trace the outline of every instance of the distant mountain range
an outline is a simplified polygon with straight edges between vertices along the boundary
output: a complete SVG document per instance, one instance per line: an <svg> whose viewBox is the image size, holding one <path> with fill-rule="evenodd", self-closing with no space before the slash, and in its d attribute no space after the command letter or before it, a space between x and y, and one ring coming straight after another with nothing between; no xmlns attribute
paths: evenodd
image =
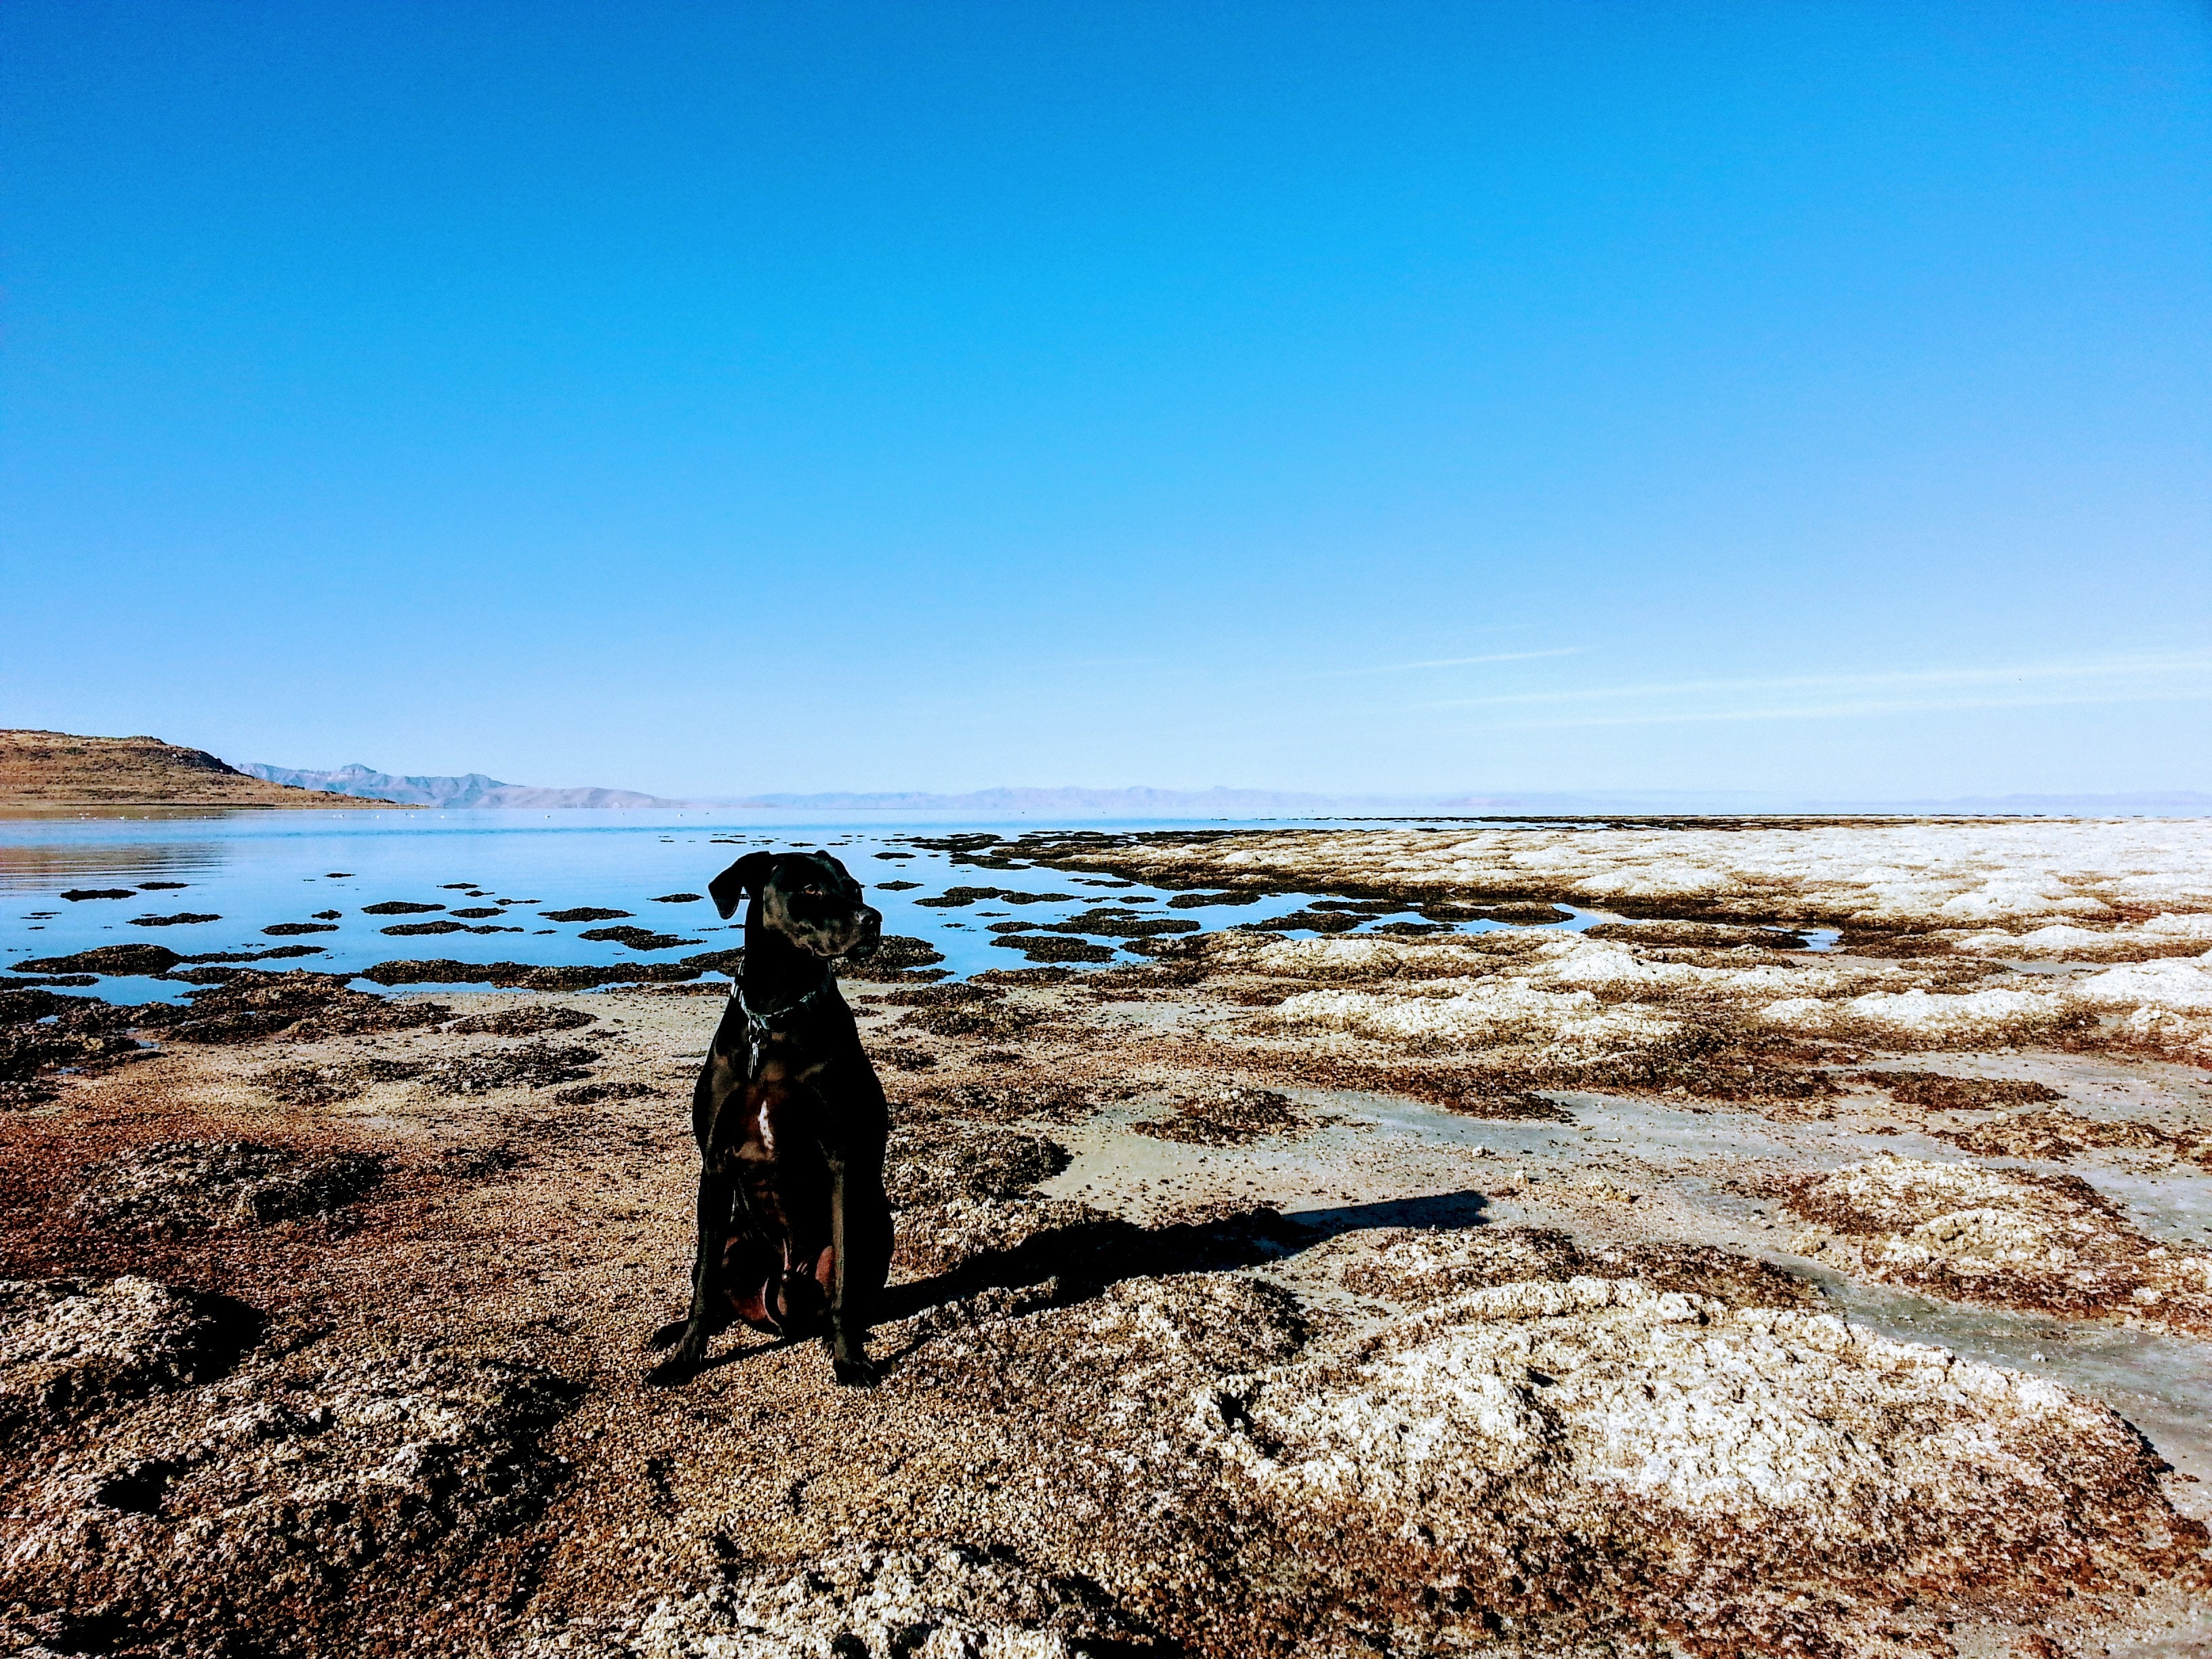
<svg viewBox="0 0 2212 1659"><path fill-rule="evenodd" d="M950 793L920 791L776 793L684 801L605 787L544 787L505 782L477 772L459 776L393 775L358 764L323 771L249 763L239 769L264 781L371 800L453 809L666 808L696 805L809 812L966 814L986 818L1236 820L1417 816L1526 817L1832 814L2129 816L2212 817L2212 794L2184 791L1845 801L1742 791L1499 792L1495 793L1341 794L1217 787L1201 790L1151 787L1007 787Z"/></svg>
<svg viewBox="0 0 2212 1659"><path fill-rule="evenodd" d="M2101 795L2019 795L1937 799L1837 801L1741 791L1503 792L1494 794L1335 794L1215 787L1205 790L1064 787L997 787L957 794L921 792L771 793L717 799L705 804L810 811L962 811L992 817L1172 818L1222 818L1423 816L1527 817L1656 815L1924 814L2212 817L2212 795L2191 791Z"/></svg>
<svg viewBox="0 0 2212 1659"><path fill-rule="evenodd" d="M684 805L641 793L599 787L545 787L509 783L476 773L458 776L402 775L380 772L357 763L332 770L301 769L248 762L240 769L267 781L363 799L452 809L661 808Z"/></svg>

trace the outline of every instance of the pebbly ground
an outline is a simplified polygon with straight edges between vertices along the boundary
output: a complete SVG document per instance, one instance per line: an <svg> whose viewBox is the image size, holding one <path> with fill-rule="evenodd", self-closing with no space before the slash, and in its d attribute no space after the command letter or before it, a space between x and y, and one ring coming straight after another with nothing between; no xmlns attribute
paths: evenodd
<svg viewBox="0 0 2212 1659"><path fill-rule="evenodd" d="M311 975L234 974L158 1030L88 1004L10 1002L14 1094L0 1150L0 1624L12 1652L67 1654L2185 1654L2212 1644L2206 1551L2212 1440L2192 1407L2211 1385L2212 1072L2077 997L2060 1019L2002 1002L1932 1021L1882 1002L1819 1019L1786 1005L2013 989L1972 951L1790 953L1719 936L1536 940L1509 930L1467 940L1210 934L1164 944L1152 964L1081 973L1047 963L960 984L848 982L894 1103L898 1252L876 1390L836 1390L819 1349L724 1334L709 1370L678 1389L648 1387L645 1337L683 1307L692 1170L687 1096L720 988L374 999Z"/></svg>

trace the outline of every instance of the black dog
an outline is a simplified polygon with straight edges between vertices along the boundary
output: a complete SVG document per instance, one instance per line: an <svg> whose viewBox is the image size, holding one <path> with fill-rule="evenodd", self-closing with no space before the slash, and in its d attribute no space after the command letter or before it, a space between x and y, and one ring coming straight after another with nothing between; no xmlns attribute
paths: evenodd
<svg viewBox="0 0 2212 1659"><path fill-rule="evenodd" d="M689 1318L657 1333L653 1346L676 1349L655 1375L667 1381L698 1368L711 1335L733 1318L781 1338L826 1334L839 1382L866 1385L875 1378L864 1351L872 1311L887 1277L893 1236L882 1172L888 1126L885 1098L830 968L834 958L872 955L879 942L881 918L842 864L826 853L746 855L710 883L710 895L725 919L748 896L743 969L696 1085L692 1122L702 1161L697 1194L697 1249Z"/></svg>

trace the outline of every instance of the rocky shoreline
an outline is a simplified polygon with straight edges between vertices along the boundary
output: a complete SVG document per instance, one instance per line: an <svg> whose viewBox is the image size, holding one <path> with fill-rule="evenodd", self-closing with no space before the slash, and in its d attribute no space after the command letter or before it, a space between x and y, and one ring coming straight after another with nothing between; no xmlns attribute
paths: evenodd
<svg viewBox="0 0 2212 1659"><path fill-rule="evenodd" d="M210 964L185 1003L124 1009L51 985L0 993L9 1130L0 1156L0 1414L9 1425L0 1623L18 1653L815 1654L2007 1654L2192 1652L2212 1633L2206 1528L2212 1437L2138 1408L2189 1387L2088 1365L2092 1352L2201 1369L2212 1306L2212 1081L2176 941L2212 911L2193 847L2039 875L2008 848L1972 884L1936 858L1856 903L1813 862L1786 891L1760 848L1679 842L1644 874L1672 923L1565 935L1516 923L1478 934L1147 931L1140 963L1091 969L1041 960L946 982L915 952L846 985L892 1098L898 1250L875 1391L836 1390L819 1352L731 1334L685 1388L647 1388L644 1337L680 1304L690 1235L689 1085L728 962L625 989L538 988L379 995L276 964ZM1049 869L1219 893L1264 886L1456 913L1584 902L1607 876L1601 842L1544 881L1498 854L1384 832L1319 837L964 838L949 850L984 872ZM1975 1352L1914 1337L1913 1314L1989 1337Z"/></svg>
<svg viewBox="0 0 2212 1659"><path fill-rule="evenodd" d="M204 750L173 744L151 737L105 738L27 729L0 729L0 810L40 813L80 808L107 810L126 807L198 807L246 809L393 810L396 804L272 782L240 771Z"/></svg>

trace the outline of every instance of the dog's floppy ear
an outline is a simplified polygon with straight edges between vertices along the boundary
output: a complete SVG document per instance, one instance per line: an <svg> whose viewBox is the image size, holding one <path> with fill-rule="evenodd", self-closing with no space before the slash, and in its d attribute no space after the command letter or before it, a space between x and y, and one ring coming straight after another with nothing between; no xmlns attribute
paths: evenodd
<svg viewBox="0 0 2212 1659"><path fill-rule="evenodd" d="M709 893L721 918L730 919L741 900L749 894L757 895L767 878L776 855L767 852L756 852L741 858L714 878L709 884Z"/></svg>

